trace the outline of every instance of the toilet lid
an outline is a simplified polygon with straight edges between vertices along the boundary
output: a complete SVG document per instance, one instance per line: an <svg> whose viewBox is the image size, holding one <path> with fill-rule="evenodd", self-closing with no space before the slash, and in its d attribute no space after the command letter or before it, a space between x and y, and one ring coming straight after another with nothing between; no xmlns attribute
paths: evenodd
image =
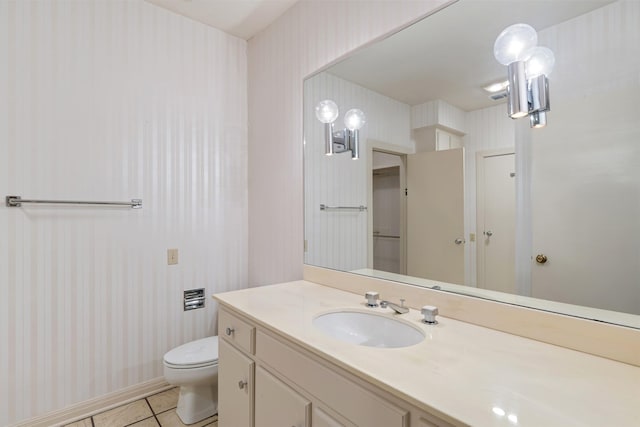
<svg viewBox="0 0 640 427"><path fill-rule="evenodd" d="M218 358L218 336L213 336L184 344L171 350L164 355L164 362L171 365L178 366L188 366L203 365L217 362Z"/></svg>

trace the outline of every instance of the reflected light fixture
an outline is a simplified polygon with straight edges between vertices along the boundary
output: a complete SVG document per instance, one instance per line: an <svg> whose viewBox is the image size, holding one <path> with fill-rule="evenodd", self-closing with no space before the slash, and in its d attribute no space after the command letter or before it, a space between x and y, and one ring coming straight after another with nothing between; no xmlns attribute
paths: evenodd
<svg viewBox="0 0 640 427"><path fill-rule="evenodd" d="M546 125L546 112L550 110L548 76L552 70L555 62L554 54L550 49L537 45L537 33L535 29L527 24L519 23L510 26L503 30L497 38L494 45L494 55L497 61L507 67L508 81L507 90L508 106L508 114L512 119L516 119L529 116L531 128L542 127Z"/></svg>
<svg viewBox="0 0 640 427"><path fill-rule="evenodd" d="M508 80L503 80L505 81L500 81L489 84L483 87L483 90L489 93L489 94L498 93L506 90L508 86Z"/></svg>
<svg viewBox="0 0 640 427"><path fill-rule="evenodd" d="M337 104L331 100L323 100L317 104L315 108L316 116L319 121L325 124L325 154L329 156L339 153L350 151L354 160L359 159L359 131L366 122L366 118L363 112L358 109L352 109L347 112L344 117L345 129L334 131L334 123L340 113Z"/></svg>

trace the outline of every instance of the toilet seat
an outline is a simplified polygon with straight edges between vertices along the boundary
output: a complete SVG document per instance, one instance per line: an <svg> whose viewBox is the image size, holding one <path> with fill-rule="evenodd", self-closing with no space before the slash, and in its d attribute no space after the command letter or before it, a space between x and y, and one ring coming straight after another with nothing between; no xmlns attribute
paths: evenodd
<svg viewBox="0 0 640 427"><path fill-rule="evenodd" d="M178 369L191 369L216 365L218 360L218 336L213 336L184 344L171 350L164 355L164 365L171 368Z"/></svg>

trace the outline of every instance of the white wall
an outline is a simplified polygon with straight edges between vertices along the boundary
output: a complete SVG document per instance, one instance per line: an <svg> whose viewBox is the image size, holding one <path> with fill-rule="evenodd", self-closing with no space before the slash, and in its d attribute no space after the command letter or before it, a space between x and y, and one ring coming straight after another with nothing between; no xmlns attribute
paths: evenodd
<svg viewBox="0 0 640 427"><path fill-rule="evenodd" d="M640 43L640 3L635 1L619 1L541 32L539 42L550 47L556 55L556 68L550 77L551 105L547 126L538 132L532 132L532 190L533 254L544 253L550 259L546 266L533 265L532 296L546 299L631 313L640 314L640 239L640 123L637 112L637 103L640 96L640 58L638 54Z"/></svg>
<svg viewBox="0 0 640 427"><path fill-rule="evenodd" d="M301 1L289 10L277 21L263 32L250 40L248 46L249 78L249 208L249 280L252 285L272 283L301 278L303 259L303 177L302 169L303 109L303 79L320 68L360 46L378 38L409 22L417 19L446 2L442 0L396 0L361 2L343 0L330 2L318 1Z"/></svg>
<svg viewBox="0 0 640 427"><path fill-rule="evenodd" d="M181 306L183 289L205 287L208 294L247 286L247 175L246 42L138 0L82 1L2 1L0 8L0 194L53 199L122 200L138 197L144 202L143 209L44 207L0 208L0 425L5 425L162 376L162 356L170 347L214 333L216 308L208 297L206 309L184 313ZM180 249L180 264L166 266L166 248Z"/></svg>
<svg viewBox="0 0 640 427"><path fill-rule="evenodd" d="M343 206L367 206L367 193L368 175L367 164L369 139L413 150L413 144L410 137L410 106L324 72L304 81L305 140L304 155L305 179L305 237L307 241L306 263L345 270L367 268L367 211L321 211L318 205ZM335 124L336 130L344 128L343 118L345 112L352 108L358 108L365 112L367 122L360 132L360 160L352 160L350 152L325 156L324 127L315 117L314 108L322 99L333 99L340 107L340 115Z"/></svg>

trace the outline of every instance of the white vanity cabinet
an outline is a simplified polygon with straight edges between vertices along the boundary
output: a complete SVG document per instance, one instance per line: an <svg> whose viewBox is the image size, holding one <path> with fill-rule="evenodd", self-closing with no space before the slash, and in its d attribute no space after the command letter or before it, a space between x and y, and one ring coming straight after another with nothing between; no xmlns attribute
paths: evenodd
<svg viewBox="0 0 640 427"><path fill-rule="evenodd" d="M224 306L220 306L219 322L220 349L219 358L219 427L426 427L450 425L418 409L341 368L269 329L253 325L250 320Z"/></svg>
<svg viewBox="0 0 640 427"><path fill-rule="evenodd" d="M226 311L221 310L219 316L219 347L219 356L218 383L219 391L225 390L223 394L218 396L218 406L224 408L224 412L219 410L219 424L236 427L254 427L254 408L255 362L251 356L254 352L255 338L255 327L238 317Z"/></svg>
<svg viewBox="0 0 640 427"><path fill-rule="evenodd" d="M307 399L295 391L282 381L274 376L261 366L257 366L255 384L255 427L271 427L275 426L294 427L311 427L311 402Z"/></svg>
<svg viewBox="0 0 640 427"><path fill-rule="evenodd" d="M254 361L236 349L225 340L219 340L219 359L218 382L219 391L218 402L218 408L225 408L223 411L219 409L219 426L248 427L253 427L254 387Z"/></svg>
<svg viewBox="0 0 640 427"><path fill-rule="evenodd" d="M330 415L327 410L316 404L313 406L312 417L312 427L353 427L353 425L345 421L339 421L335 415Z"/></svg>

